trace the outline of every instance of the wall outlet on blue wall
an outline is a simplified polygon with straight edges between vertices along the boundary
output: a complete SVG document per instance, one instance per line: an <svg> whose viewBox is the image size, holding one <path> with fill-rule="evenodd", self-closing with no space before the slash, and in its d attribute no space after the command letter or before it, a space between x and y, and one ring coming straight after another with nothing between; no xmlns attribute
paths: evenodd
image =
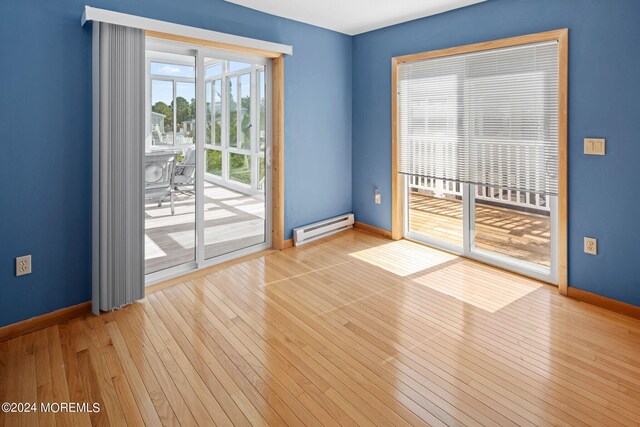
<svg viewBox="0 0 640 427"><path fill-rule="evenodd" d="M16 276L20 276L24 275L31 274L31 255L27 255L25 256L17 257L16 260Z"/></svg>
<svg viewBox="0 0 640 427"><path fill-rule="evenodd" d="M588 237L584 237L584 252L588 254L595 255L597 255L597 239Z"/></svg>

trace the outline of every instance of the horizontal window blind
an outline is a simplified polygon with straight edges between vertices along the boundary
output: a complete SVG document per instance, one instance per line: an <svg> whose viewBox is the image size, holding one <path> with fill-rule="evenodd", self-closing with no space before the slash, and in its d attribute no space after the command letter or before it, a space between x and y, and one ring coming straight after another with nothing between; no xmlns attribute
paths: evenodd
<svg viewBox="0 0 640 427"><path fill-rule="evenodd" d="M404 63L400 64L398 69L399 173L544 194L555 195L558 191L558 44L554 41Z"/></svg>

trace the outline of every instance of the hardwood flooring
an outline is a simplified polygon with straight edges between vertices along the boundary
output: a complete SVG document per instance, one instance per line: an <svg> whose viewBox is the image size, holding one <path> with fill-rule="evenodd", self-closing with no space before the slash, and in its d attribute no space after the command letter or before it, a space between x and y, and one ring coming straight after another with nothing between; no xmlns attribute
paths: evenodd
<svg viewBox="0 0 640 427"><path fill-rule="evenodd" d="M477 248L548 267L550 263L550 217L543 215L496 206L480 201L476 201L476 216L474 243ZM448 198L438 198L424 194L411 192L409 202L409 227L411 231L436 239L459 246L463 245L463 208L462 201Z"/></svg>
<svg viewBox="0 0 640 427"><path fill-rule="evenodd" d="M115 425L227 425L324 425L333 426L506 425L637 426L640 422L640 321L559 296L554 287L407 241L394 242L353 229L304 246L271 253L206 273L191 274L183 282L151 294L143 301L110 313L74 320L0 343L0 402L99 402L100 413L0 413L0 425Z"/></svg>

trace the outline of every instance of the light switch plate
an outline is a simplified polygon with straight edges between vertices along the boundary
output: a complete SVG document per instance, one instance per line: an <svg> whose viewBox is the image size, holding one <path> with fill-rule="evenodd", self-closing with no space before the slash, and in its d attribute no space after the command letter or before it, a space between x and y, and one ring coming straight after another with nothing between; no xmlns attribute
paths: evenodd
<svg viewBox="0 0 640 427"><path fill-rule="evenodd" d="M584 252L588 254L595 255L597 255L597 239L588 237L584 237Z"/></svg>
<svg viewBox="0 0 640 427"><path fill-rule="evenodd" d="M601 138L584 138L584 154L593 155L599 155L604 156L605 152L606 140Z"/></svg>
<svg viewBox="0 0 640 427"><path fill-rule="evenodd" d="M24 275L31 274L31 255L27 255L25 256L17 257L16 260L16 276L20 276Z"/></svg>

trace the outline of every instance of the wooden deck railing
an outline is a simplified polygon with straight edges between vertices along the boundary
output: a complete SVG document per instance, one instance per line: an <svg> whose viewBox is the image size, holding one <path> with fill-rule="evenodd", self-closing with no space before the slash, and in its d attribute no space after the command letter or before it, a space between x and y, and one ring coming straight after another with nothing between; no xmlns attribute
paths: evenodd
<svg viewBox="0 0 640 427"><path fill-rule="evenodd" d="M475 185L476 192L475 196L476 200L484 200L506 205L548 212L550 209L547 202L547 197L544 195L520 191L503 189L492 187ZM457 182L411 175L409 178L409 186L418 190L425 190L433 192L436 197L451 195L462 197L462 184Z"/></svg>

